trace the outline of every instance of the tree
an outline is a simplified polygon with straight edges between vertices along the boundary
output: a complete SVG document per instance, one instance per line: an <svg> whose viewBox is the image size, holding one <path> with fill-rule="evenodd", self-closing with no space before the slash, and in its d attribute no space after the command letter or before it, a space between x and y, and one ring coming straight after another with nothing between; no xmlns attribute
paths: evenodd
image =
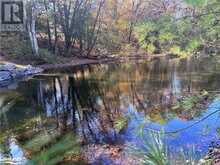
<svg viewBox="0 0 220 165"><path fill-rule="evenodd" d="M46 0L44 0L44 4L47 18L46 19L47 27L48 41L49 50L53 49L52 48L52 43L51 32L50 27L49 16L48 5Z"/></svg>
<svg viewBox="0 0 220 165"><path fill-rule="evenodd" d="M37 39L36 34L36 22L37 12L37 8L36 1L34 0L30 0L32 1L27 1L26 6L27 22L26 20L27 24L27 29L29 37L30 40L33 53L35 56L39 56L39 48Z"/></svg>
<svg viewBox="0 0 220 165"><path fill-rule="evenodd" d="M99 3L95 18L91 29L89 34L88 32L87 35L88 36L87 39L88 39L87 42L87 56L89 56L96 43L98 36L98 35L100 31L101 26L101 22L99 21L101 10L105 2L105 0L101 0Z"/></svg>
<svg viewBox="0 0 220 165"><path fill-rule="evenodd" d="M140 17L140 11L139 11L141 7L143 4L143 0L132 0L131 10L130 12L129 21L129 25L128 30L129 28L128 33L128 41L130 44L131 40L131 39L135 23L137 22L138 17Z"/></svg>

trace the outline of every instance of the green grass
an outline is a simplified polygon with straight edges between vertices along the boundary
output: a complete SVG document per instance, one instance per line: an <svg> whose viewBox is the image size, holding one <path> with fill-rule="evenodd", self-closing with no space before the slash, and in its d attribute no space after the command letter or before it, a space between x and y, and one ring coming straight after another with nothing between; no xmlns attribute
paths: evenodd
<svg viewBox="0 0 220 165"><path fill-rule="evenodd" d="M133 154L140 158L143 165L169 165L167 147L163 141L161 135L159 134L150 132L149 137L148 135L146 139L144 136L142 143L143 141L143 145L144 149L140 149L136 147L132 147L131 150Z"/></svg>
<svg viewBox="0 0 220 165"><path fill-rule="evenodd" d="M122 131L127 125L129 118L127 117L122 117L120 118L114 122L114 127L118 133L119 132Z"/></svg>
<svg viewBox="0 0 220 165"><path fill-rule="evenodd" d="M202 160L204 161L198 160L198 156L196 153L196 149L194 146L190 148L187 149L189 150L184 150L180 147L175 153L169 151L169 147L165 141L164 139L165 135L163 132L142 131L143 133L141 136L142 141L141 139L142 146L140 147L129 145L129 148L132 154L139 158L141 161L140 165L195 165L201 162L201 165L209 165L211 161Z"/></svg>

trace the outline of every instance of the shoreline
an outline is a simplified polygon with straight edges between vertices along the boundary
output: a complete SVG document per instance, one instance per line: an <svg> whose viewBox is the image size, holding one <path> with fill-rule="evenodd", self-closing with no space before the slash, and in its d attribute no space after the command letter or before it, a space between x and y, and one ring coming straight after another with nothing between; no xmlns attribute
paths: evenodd
<svg viewBox="0 0 220 165"><path fill-rule="evenodd" d="M59 69L71 67L83 66L87 65L106 64L112 63L119 62L117 63L132 61L136 61L143 60L150 61L154 59L159 58L165 57L165 58L169 57L165 55L155 55L151 56L147 55L131 55L129 56L112 56L100 58L93 57L87 58L83 58L73 57L67 58L65 62L52 64L48 63L37 65L31 65L21 64L23 61L6 59L0 56L0 88L5 88L11 85L12 84L24 79L25 78L43 73L43 72L55 69Z"/></svg>
<svg viewBox="0 0 220 165"><path fill-rule="evenodd" d="M35 66L41 68L45 71L46 70L55 69L59 69L68 67L72 67L88 65L105 64L117 62L137 61L142 60L150 61L153 59L165 57L165 58L169 56L163 55L155 55L151 56L145 55L143 56L124 56L126 57L120 56L111 57L97 58L70 58L70 61L65 63L57 64L47 64L37 65Z"/></svg>
<svg viewBox="0 0 220 165"><path fill-rule="evenodd" d="M29 65L19 65L14 63L3 61L5 62L0 61L0 88L4 88L7 87L15 82L16 82L23 79L28 77L31 76L41 73L44 71L42 68L36 67Z"/></svg>

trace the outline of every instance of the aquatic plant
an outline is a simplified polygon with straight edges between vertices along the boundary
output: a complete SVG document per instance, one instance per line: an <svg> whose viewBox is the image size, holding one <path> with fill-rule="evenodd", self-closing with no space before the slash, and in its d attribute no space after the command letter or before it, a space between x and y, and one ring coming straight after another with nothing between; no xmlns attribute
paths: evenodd
<svg viewBox="0 0 220 165"><path fill-rule="evenodd" d="M140 144L136 145L129 145L128 149L129 148L132 154L141 159L140 163L143 165L194 165L198 164L203 165L208 165L209 161L203 161L203 159L199 160L199 156L194 145L190 147L186 150L182 148L175 150L177 152L170 152L171 148L167 144L165 140L165 132L163 131L156 131L143 129L146 127L141 126L139 131L139 135L141 139L139 140Z"/></svg>
<svg viewBox="0 0 220 165"><path fill-rule="evenodd" d="M195 108L205 100L209 97L209 93L205 90L204 90L199 93L200 94L186 96L179 99L177 102L172 108L174 110L180 109L185 110L191 110Z"/></svg>
<svg viewBox="0 0 220 165"><path fill-rule="evenodd" d="M56 131L49 132L45 131L46 132L40 133L39 134L35 136L24 145L24 148L32 151L33 152L37 152L41 150L44 146L48 145L54 141L60 134Z"/></svg>
<svg viewBox="0 0 220 165"><path fill-rule="evenodd" d="M146 136L142 137L143 141L143 145L141 148L133 146L131 149L132 153L134 154L141 159L141 163L144 165L169 165L169 163L167 147L163 141L160 133L157 133L149 132L149 137L148 135L146 140L145 138Z"/></svg>
<svg viewBox="0 0 220 165"><path fill-rule="evenodd" d="M29 164L36 165L34 164L53 165L59 163L65 160L65 158L71 156L76 156L78 159L79 155L78 157L80 150L80 146L77 141L75 136L71 133L69 133L65 135L59 140L49 147L44 149L40 152L34 156L32 158L28 163Z"/></svg>
<svg viewBox="0 0 220 165"><path fill-rule="evenodd" d="M144 136L148 138L146 138L142 141L143 145L140 147L134 146L130 147L132 154L133 154L139 158L141 159L140 163L143 165L198 165L196 164L205 165L209 165L211 161L203 161L203 159L199 160L197 153L196 155L196 150L194 146L190 147L187 151L181 148L177 152L173 153L169 152L169 148L163 139L164 139L163 134L159 133L151 132L150 131L149 136Z"/></svg>
<svg viewBox="0 0 220 165"><path fill-rule="evenodd" d="M127 117L120 117L119 119L114 122L114 128L115 128L117 132L121 132L126 126L128 123L129 118Z"/></svg>

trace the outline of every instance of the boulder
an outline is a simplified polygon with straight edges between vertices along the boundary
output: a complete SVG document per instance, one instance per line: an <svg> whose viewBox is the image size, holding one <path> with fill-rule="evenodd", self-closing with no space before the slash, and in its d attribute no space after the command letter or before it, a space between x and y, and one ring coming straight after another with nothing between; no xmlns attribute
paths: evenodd
<svg viewBox="0 0 220 165"><path fill-rule="evenodd" d="M16 65L11 63L6 63L8 64L1 64L0 67L0 86L8 86L13 80L23 78L23 77L33 75L39 73L43 71L41 68L37 68L33 67L30 65L23 67L16 67Z"/></svg>
<svg viewBox="0 0 220 165"><path fill-rule="evenodd" d="M26 66L23 70L25 76L30 75L36 74L42 72L43 70L39 68L33 67L31 65L27 65L29 66Z"/></svg>
<svg viewBox="0 0 220 165"><path fill-rule="evenodd" d="M0 71L7 71L14 72L12 71L16 70L16 66L15 65L11 63L8 63L0 66Z"/></svg>
<svg viewBox="0 0 220 165"><path fill-rule="evenodd" d="M0 82L3 81L7 81L13 79L12 74L10 71L1 71L0 69Z"/></svg>

